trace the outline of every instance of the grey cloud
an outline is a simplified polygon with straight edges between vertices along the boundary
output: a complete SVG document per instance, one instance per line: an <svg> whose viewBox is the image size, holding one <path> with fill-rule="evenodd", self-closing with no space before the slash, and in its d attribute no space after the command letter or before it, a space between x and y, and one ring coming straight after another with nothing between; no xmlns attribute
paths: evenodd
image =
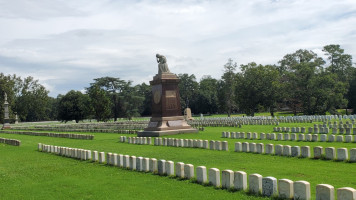
<svg viewBox="0 0 356 200"><path fill-rule="evenodd" d="M316 1L294 0L267 1L263 0L246 1L152 1L34 1L23 3L19 1L6 1L0 12L0 66L2 72L26 75L33 75L50 88L52 97L72 89L81 90L89 85L93 78L105 76L114 76L126 80L133 80L135 85L150 80L157 71L157 64L154 56L157 52L166 55L170 69L175 73L184 73L195 74L199 80L203 75L211 75L216 78L220 78L223 66L230 57L241 65L252 61L263 64L275 64L286 54L301 48L312 49L320 49L325 45L332 43L339 44L355 57L355 43L356 3L349 1Z"/></svg>

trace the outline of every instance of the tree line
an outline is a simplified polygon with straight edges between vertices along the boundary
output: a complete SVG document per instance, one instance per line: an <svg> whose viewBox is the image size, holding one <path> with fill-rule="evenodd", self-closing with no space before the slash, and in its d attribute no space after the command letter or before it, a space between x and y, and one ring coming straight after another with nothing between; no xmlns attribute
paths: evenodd
<svg viewBox="0 0 356 200"><path fill-rule="evenodd" d="M323 115L327 113L338 114L336 109L347 108L353 108L355 114L356 108L356 69L353 65L351 55L345 53L343 49L338 45L325 45L322 50L326 58L325 60L312 51L303 49L298 50L293 53L285 55L277 64L271 65L263 65L252 62L238 66L231 58L224 66L224 73L219 81L208 76L202 78L198 84L194 75L184 75L180 78L191 83L182 83L183 90L196 91L194 94L190 93L182 94L185 105L190 105L194 113L226 113L229 115L236 112L252 116L257 112L270 112L273 117L275 112L282 110L290 110L296 115L300 113L307 115L313 115L318 114Z"/></svg>
<svg viewBox="0 0 356 200"><path fill-rule="evenodd" d="M324 59L312 51L301 49L293 53L285 55L277 64L269 65L264 65L253 62L239 66L230 58L223 67L224 72L220 79L215 79L208 75L202 77L198 82L194 74L178 74L180 81L179 85L182 109L190 107L193 113L213 114L218 113L227 113L230 117L231 113L244 113L252 116L257 112L270 112L273 117L275 112L282 110L291 110L296 116L299 112L308 115L331 113L337 115L337 109L344 108L356 108L356 70L352 62L352 56L344 52L340 45L328 45L323 47ZM137 116L150 116L152 100L151 87L144 83L133 86L131 81L126 81L116 77L103 77L95 79L85 89L85 93L72 90L63 95L59 95L55 98L48 96L49 91L32 77L22 78L15 75L5 75L0 72L0 94L7 93L10 106L10 116L12 120L17 113L20 121L62 120L66 122L72 120L79 121L85 119L95 119L99 121L107 121L112 119L125 118L130 119ZM0 120L3 121L3 95L0 95Z"/></svg>

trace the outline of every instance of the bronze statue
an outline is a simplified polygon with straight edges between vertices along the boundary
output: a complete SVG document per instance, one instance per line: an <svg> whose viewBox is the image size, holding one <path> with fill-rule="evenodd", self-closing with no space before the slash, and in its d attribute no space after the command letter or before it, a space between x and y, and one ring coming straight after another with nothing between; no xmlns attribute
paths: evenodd
<svg viewBox="0 0 356 200"><path fill-rule="evenodd" d="M158 64L159 62L158 67L158 74L166 73L170 73L170 71L168 67L167 61L165 56L158 54L156 54L156 57Z"/></svg>

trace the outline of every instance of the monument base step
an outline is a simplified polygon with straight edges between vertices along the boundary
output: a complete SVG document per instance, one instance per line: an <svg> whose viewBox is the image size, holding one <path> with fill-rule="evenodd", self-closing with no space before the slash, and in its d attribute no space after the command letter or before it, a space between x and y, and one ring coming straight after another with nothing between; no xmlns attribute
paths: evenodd
<svg viewBox="0 0 356 200"><path fill-rule="evenodd" d="M157 131L144 131L138 132L137 136L140 137L158 137L166 135L172 135L184 133L198 133L198 130L193 128L189 129L177 129L173 130Z"/></svg>

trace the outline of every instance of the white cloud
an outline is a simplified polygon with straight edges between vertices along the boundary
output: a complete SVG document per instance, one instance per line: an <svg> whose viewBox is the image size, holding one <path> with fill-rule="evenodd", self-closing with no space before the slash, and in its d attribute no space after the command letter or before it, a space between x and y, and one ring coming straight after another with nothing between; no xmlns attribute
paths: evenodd
<svg viewBox="0 0 356 200"><path fill-rule="evenodd" d="M132 80L136 84L149 81L157 71L156 52L166 55L170 69L175 73L184 73L195 74L198 80L204 75L211 75L216 78L221 77L223 65L231 58L241 65L252 61L263 64L275 64L285 55L300 49L320 50L324 45L335 43L345 48L345 52L356 56L356 27L356 2L350 0L332 1L283 0L277 1L258 0L250 1L131 1L86 1L82 0L70 1L0 1L0 72L25 76L31 75L40 80L51 92L52 96L65 93L71 89L82 90L95 78L103 76L115 76L125 80Z"/></svg>

